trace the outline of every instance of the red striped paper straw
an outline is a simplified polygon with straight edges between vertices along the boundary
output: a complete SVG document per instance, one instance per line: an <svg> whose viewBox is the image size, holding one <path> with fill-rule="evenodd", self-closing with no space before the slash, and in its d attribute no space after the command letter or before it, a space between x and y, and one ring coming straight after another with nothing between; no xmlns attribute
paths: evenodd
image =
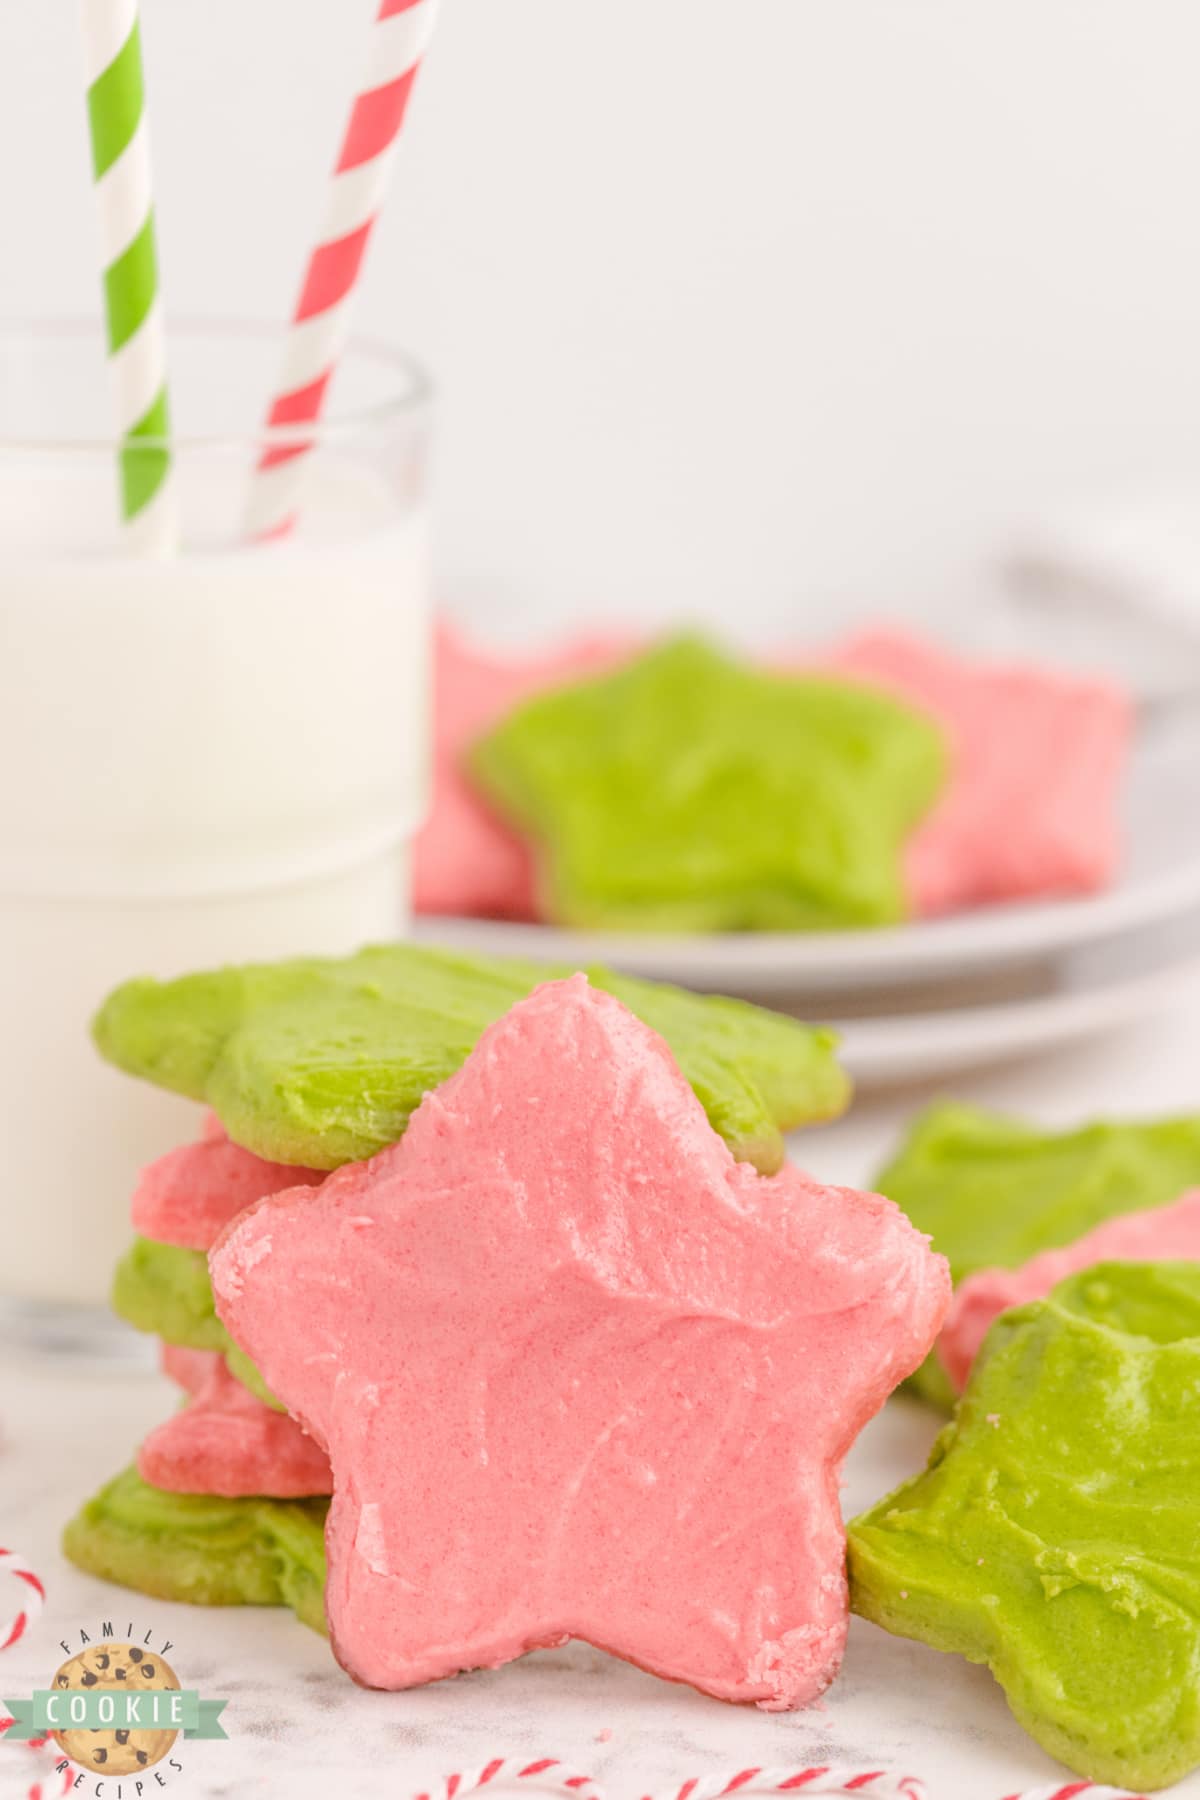
<svg viewBox="0 0 1200 1800"><path fill-rule="evenodd" d="M439 0L380 0L365 77L352 106L330 187L322 232L307 264L274 397L266 416L269 428L296 428L315 423L322 412L328 386L347 341L351 305L358 285L371 232L383 204L414 81L435 24ZM286 442L270 446L259 457L246 522L247 535L258 540L287 534L295 523L305 455L313 443L300 432Z"/></svg>

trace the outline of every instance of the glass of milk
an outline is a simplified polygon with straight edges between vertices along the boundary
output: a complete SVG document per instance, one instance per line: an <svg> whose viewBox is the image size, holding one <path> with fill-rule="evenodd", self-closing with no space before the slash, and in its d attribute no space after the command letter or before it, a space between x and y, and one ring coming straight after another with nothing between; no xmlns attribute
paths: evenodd
<svg viewBox="0 0 1200 1800"><path fill-rule="evenodd" d="M264 406L282 346L270 330L210 325L170 333L173 480L180 522L179 552L164 560L133 554L121 525L103 338L99 324L0 329L0 1109L5 1177L0 1217L0 1337L121 1356L132 1341L106 1312L111 1269L129 1240L128 1201L140 1165L198 1132L200 1109L106 1068L89 1044L89 1018L112 985L140 972L164 977L233 960L345 951L404 933L408 916L407 847L425 808L429 593L426 498L430 397L425 375L409 358L366 344L353 344L340 365L324 423L272 439L296 456L296 528L273 542L247 541L245 522Z"/></svg>

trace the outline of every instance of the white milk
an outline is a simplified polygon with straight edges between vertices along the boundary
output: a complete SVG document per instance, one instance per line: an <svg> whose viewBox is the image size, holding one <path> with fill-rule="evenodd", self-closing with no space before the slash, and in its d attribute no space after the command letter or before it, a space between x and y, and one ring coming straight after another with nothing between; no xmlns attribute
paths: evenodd
<svg viewBox="0 0 1200 1800"><path fill-rule="evenodd" d="M0 468L0 1088L6 1199L0 1237L0 1296L101 1302L129 1233L128 1200L138 1166L196 1131L198 1110L103 1066L88 1042L88 1019L113 984L139 972L165 976L239 959L341 951L399 934L407 920L407 845L425 806L428 583L424 510L398 511L368 473L323 465L294 541L230 549L231 482L244 494L244 472L203 470L185 494L193 534L186 553L165 564L132 560L111 540L111 485L85 473L53 485Z"/></svg>

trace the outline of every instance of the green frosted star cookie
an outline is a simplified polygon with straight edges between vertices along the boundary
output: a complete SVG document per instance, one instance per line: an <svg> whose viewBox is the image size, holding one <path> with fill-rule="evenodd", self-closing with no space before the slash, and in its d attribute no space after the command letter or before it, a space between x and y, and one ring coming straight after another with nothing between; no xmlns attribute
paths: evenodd
<svg viewBox="0 0 1200 1800"><path fill-rule="evenodd" d="M1200 1763L1200 1267L1191 1263L1103 1264L1061 1282L1050 1298L1001 1314L984 1342L955 1421L942 1432L926 1470L848 1527L852 1607L890 1631L989 1665L1018 1720L1042 1746L1084 1777L1142 1790L1172 1783Z"/></svg>
<svg viewBox="0 0 1200 1800"><path fill-rule="evenodd" d="M85 1505L64 1530L63 1549L70 1561L89 1573L158 1598L207 1605L287 1605L314 1630L325 1632L324 1594L325 1574L324 1525L327 1500L285 1502L261 1499L234 1500L169 1493L149 1486L130 1468L109 1483Z"/></svg>
<svg viewBox="0 0 1200 1800"><path fill-rule="evenodd" d="M138 1329L158 1337L168 1344L222 1353L231 1372L256 1395L277 1410L284 1410L271 1394L251 1359L232 1340L216 1315L206 1254L136 1236L115 1271L111 1295L112 1309Z"/></svg>
<svg viewBox="0 0 1200 1800"><path fill-rule="evenodd" d="M1200 1181L1200 1116L1131 1124L1095 1123L1069 1132L1051 1133L965 1105L947 1102L932 1106L915 1120L897 1157L877 1176L874 1186L896 1203L949 1261L955 1283L985 1267L1015 1268L1043 1251L1068 1245L1113 1217L1170 1203ZM949 1412L956 1397L934 1353L910 1383L927 1399Z"/></svg>
<svg viewBox="0 0 1200 1800"><path fill-rule="evenodd" d="M522 706L474 748L470 768L485 794L540 850L543 897L549 917L574 926L667 931L784 930L869 926L900 920L907 911L901 857L906 838L938 795L948 770L941 730L925 716L878 691L825 676L774 676L731 661L701 641L687 638L666 643L610 676L544 694Z"/></svg>
<svg viewBox="0 0 1200 1800"><path fill-rule="evenodd" d="M503 959L485 959L399 944L367 949L343 960L303 959L225 969L165 982L142 978L122 985L104 1004L94 1024L96 1043L106 1058L127 1071L212 1106L235 1142L270 1160L324 1169L369 1156L400 1138L420 1098L458 1069L483 1031L541 981L570 971ZM843 1111L849 1083L835 1060L833 1035L737 1000L696 996L673 988L589 969L592 982L614 994L665 1038L712 1122L737 1157L770 1174L783 1162L782 1132Z"/></svg>

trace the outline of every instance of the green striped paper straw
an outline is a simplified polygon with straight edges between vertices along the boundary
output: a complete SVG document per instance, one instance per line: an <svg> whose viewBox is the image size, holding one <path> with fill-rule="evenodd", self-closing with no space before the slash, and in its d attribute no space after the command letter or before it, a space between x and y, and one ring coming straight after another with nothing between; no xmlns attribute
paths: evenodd
<svg viewBox="0 0 1200 1800"><path fill-rule="evenodd" d="M156 252L148 134L137 0L81 0L88 106L97 209L100 226L109 359L117 417L121 506L131 542L144 553L166 555L174 550L177 532L170 455L164 444L169 432L165 347Z"/></svg>

